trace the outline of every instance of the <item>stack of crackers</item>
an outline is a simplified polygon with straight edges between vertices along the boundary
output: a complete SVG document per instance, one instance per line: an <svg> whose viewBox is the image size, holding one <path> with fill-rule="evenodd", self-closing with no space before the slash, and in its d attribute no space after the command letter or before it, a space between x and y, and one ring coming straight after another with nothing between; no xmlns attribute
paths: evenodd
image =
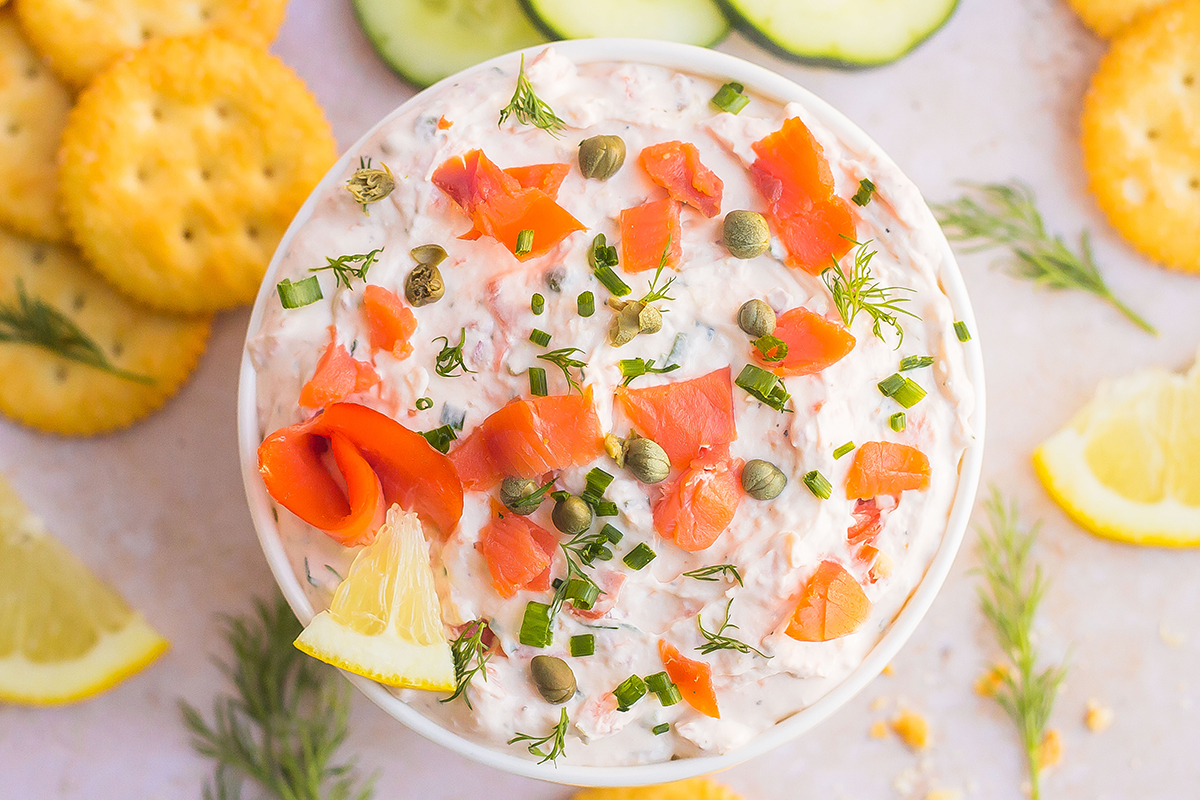
<svg viewBox="0 0 1200 800"><path fill-rule="evenodd" d="M1082 121L1082 148L1091 189L1113 226L1140 251L1169 268L1200 275L1200 0L1070 0L1086 23L1100 34L1111 38L1110 47L1093 77L1085 99Z"/></svg>
<svg viewBox="0 0 1200 800"><path fill-rule="evenodd" d="M292 217L337 156L335 142L321 109L298 76L265 50L282 22L286 0L206 0L200 4L143 0L13 0L0 11L0 413L47 432L84 435L121 429L163 405L188 378L205 347L213 312L252 302L268 262Z"/></svg>

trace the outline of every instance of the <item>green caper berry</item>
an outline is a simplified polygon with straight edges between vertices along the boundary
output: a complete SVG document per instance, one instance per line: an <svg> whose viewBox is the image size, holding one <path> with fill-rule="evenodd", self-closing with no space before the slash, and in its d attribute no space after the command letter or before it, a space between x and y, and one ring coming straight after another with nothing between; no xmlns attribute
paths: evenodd
<svg viewBox="0 0 1200 800"><path fill-rule="evenodd" d="M770 233L766 219L760 213L744 210L736 210L728 213L724 219L723 232L723 242L733 256L740 259L754 258L767 250L770 243Z"/></svg>
<svg viewBox="0 0 1200 800"><path fill-rule="evenodd" d="M581 172L585 177L604 181L610 178L619 171L625 161L626 147L621 137L614 135L597 135L584 140L579 144L579 164Z"/></svg>
<svg viewBox="0 0 1200 800"><path fill-rule="evenodd" d="M753 338L757 338L771 334L776 328L776 316L774 311L765 301L754 299L746 302L738 309L738 325L746 333Z"/></svg>
<svg viewBox="0 0 1200 800"><path fill-rule="evenodd" d="M564 704L573 697L577 689L576 679L569 665L560 658L544 655L537 655L530 662L531 675L540 695L550 704Z"/></svg>
<svg viewBox="0 0 1200 800"><path fill-rule="evenodd" d="M579 497L573 496L568 496L556 503L551 515L553 523L558 530L569 535L574 535L585 531L592 525L593 515L591 507Z"/></svg>
<svg viewBox="0 0 1200 800"><path fill-rule="evenodd" d="M624 455L625 467L641 482L647 484L656 484L666 479L670 471L670 462L663 448L655 442L649 439L638 437L627 441L624 448Z"/></svg>
<svg viewBox="0 0 1200 800"><path fill-rule="evenodd" d="M514 513L523 516L533 513L541 503L520 503L539 489L538 485L534 480L511 477L506 477L503 481L500 488L500 498L505 507Z"/></svg>
<svg viewBox="0 0 1200 800"><path fill-rule="evenodd" d="M444 282L440 272L437 267L431 264L420 264L408 274L405 283L405 295L411 305L419 307L435 303L444 296L445 288Z"/></svg>
<svg viewBox="0 0 1200 800"><path fill-rule="evenodd" d="M741 475L741 484L744 491L750 496L759 500L771 500L778 496L783 490L787 482L786 476L778 467L771 463L760 459L753 459L744 465Z"/></svg>
<svg viewBox="0 0 1200 800"><path fill-rule="evenodd" d="M415 247L410 250L410 256L419 264L436 267L449 256L443 247L437 244L426 244Z"/></svg>

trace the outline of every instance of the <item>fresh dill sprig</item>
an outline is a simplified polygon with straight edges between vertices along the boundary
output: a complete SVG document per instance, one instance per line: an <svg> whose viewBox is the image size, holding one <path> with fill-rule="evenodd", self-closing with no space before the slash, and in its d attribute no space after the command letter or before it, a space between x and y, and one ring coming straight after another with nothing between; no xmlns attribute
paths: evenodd
<svg viewBox="0 0 1200 800"><path fill-rule="evenodd" d="M845 272L837 259L833 259L833 266L825 269L820 275L833 297L834 303L847 327L851 326L858 313L865 312L872 318L874 336L885 341L882 329L883 324L890 326L898 336L896 348L903 342L904 332L898 318L900 314L919 319L917 315L899 305L908 301L908 297L899 297L897 293L914 291L905 287L884 287L874 278L870 269L870 262L878 251L868 251L871 240L858 245L849 274Z"/></svg>
<svg viewBox="0 0 1200 800"><path fill-rule="evenodd" d="M451 346L447 337L435 337L432 341L442 340L445 344L436 357L435 364L435 372L442 377L451 377L474 372L465 366L463 350L465 339L465 327L460 330L460 341L456 346ZM455 370L461 370L457 375Z"/></svg>
<svg viewBox="0 0 1200 800"><path fill-rule="evenodd" d="M632 359L623 359L619 361L619 367L624 378L622 385L627 386L638 377L648 374L665 374L681 368L680 364L668 364L662 367L654 367L655 359L645 359L637 357Z"/></svg>
<svg viewBox="0 0 1200 800"><path fill-rule="evenodd" d="M522 55L515 91L509 105L500 111L498 126L503 124L510 116L514 117L519 123L536 127L546 131L556 138L560 136L559 132L565 129L566 123L556 115L552 108L538 97L525 74L524 63L524 55Z"/></svg>
<svg viewBox="0 0 1200 800"><path fill-rule="evenodd" d="M1040 751L1057 692L1066 674L1065 665L1056 665L1037 671L1038 656L1033 639L1033 619L1047 586L1041 567L1031 562L1030 551L1036 537L1037 524L1023 532L1020 524L1016 502L1005 503L998 490L993 490L992 497L985 504L990 530L978 525L979 540L977 548L985 583L979 590L981 611L994 630L998 644L1015 666L1015 671L1006 671L994 697L1017 727L1030 773L1031 800L1039 799Z"/></svg>
<svg viewBox="0 0 1200 800"><path fill-rule="evenodd" d="M726 629L734 629L738 627L730 622L730 614L733 598L727 603L722 623L715 631L711 632L705 629L702 620L702 615L697 615L697 625L702 636L706 639L705 643L695 648L703 654L709 654L718 650L733 650L746 654L753 652L765 658L772 658L759 650L735 638L723 634Z"/></svg>
<svg viewBox="0 0 1200 800"><path fill-rule="evenodd" d="M670 238L660 258L660 262L646 294L639 300L643 305L662 300L671 301L675 299L666 294L675 280L675 276L668 279L660 289L656 286L666 263L672 242Z"/></svg>
<svg viewBox="0 0 1200 800"><path fill-rule="evenodd" d="M272 604L257 602L255 613L228 619L225 637L233 653L232 661L220 664L234 686L234 693L219 696L214 703L214 719L211 726L194 707L181 700L181 713L197 753L215 762L213 780L204 788L204 800L237 800L248 781L274 800L365 800L374 795L373 778L364 782L357 776L354 759L337 763L339 749L346 739L350 687L329 668L297 650L292 643L303 629L281 597Z"/></svg>
<svg viewBox="0 0 1200 800"><path fill-rule="evenodd" d="M720 564L696 569L683 573L683 576L692 578L697 580L714 582L719 580L723 575L727 574L740 585L744 585L742 576L736 566L732 564Z"/></svg>
<svg viewBox="0 0 1200 800"><path fill-rule="evenodd" d="M116 367L96 342L79 328L74 321L40 298L28 295L21 279L16 279L16 304L0 303L0 342L24 343L42 348L63 358L93 367L125 380L151 385L155 382L152 378Z"/></svg>
<svg viewBox="0 0 1200 800"><path fill-rule="evenodd" d="M582 394L582 388L570 372L571 368L580 369L582 379L582 370L587 366L586 362L573 358L573 354L584 352L578 348L563 348L538 355L537 358L554 364L561 369L569 385L568 393L572 389Z"/></svg>
<svg viewBox="0 0 1200 800"><path fill-rule="evenodd" d="M448 703L462 696L469 710L473 708L466 691L476 674L482 675L484 681L487 680L486 665L491 655L491 648L483 642L484 633L489 629L488 621L479 619L467 624L459 635L451 644L451 649L456 678L456 687L454 693L439 702Z"/></svg>
<svg viewBox="0 0 1200 800"><path fill-rule="evenodd" d="M968 194L954 201L931 206L949 240L973 244L965 251L974 252L995 247L1005 247L1011 251L1010 274L1052 289L1077 289L1091 293L1110 303L1136 325L1150 334L1157 335L1157 330L1142 317L1113 295L1095 264L1088 231L1080 233L1080 253L1071 252L1061 237L1048 234L1031 189L1022 182L996 183L979 185L967 184L976 196Z"/></svg>
<svg viewBox="0 0 1200 800"><path fill-rule="evenodd" d="M567 711L563 708L560 715L560 720L553 730L546 736L538 737L518 732L516 736L508 740L508 744L523 743L528 743L527 749L530 754L540 758L539 763L551 762L556 764L557 757L565 755L566 735L569 722ZM548 744L550 749L545 749Z"/></svg>
<svg viewBox="0 0 1200 800"><path fill-rule="evenodd" d="M369 268L377 261L378 255L385 248L381 247L364 254L343 255L336 258L326 256L327 265L315 268L310 268L309 272L316 272L331 270L335 273L335 285L344 285L347 289L351 288L351 279L356 278L365 281Z"/></svg>
<svg viewBox="0 0 1200 800"><path fill-rule="evenodd" d="M518 511L528 509L535 509L539 507L545 496L553 487L555 483L554 478L533 492L520 498L512 503L513 509Z"/></svg>

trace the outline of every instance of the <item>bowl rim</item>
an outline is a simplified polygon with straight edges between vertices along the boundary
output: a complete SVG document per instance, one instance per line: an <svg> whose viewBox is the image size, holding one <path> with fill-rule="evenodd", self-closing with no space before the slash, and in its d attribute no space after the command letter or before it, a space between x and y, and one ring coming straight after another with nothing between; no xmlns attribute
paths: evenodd
<svg viewBox="0 0 1200 800"><path fill-rule="evenodd" d="M546 765L469 740L409 706L378 683L352 673L342 673L376 705L420 735L474 761L519 776L578 786L630 786L671 782L723 770L770 751L812 729L855 696L886 667L916 629L946 579L969 524L981 472L986 421L983 358L975 319L960 268L926 203L918 212L935 231L943 265L939 277L958 320L966 322L973 338L964 344L966 369L975 391L975 406L970 415L974 438L960 458L958 483L943 538L922 579L887 630L861 663L842 681L820 699L737 748L718 755L631 766ZM267 269L251 315L242 354L237 399L237 432L242 476L254 527L274 578L297 617L306 624L315 614L287 557L271 512L273 506L258 473L256 453L262 437L258 426L256 373L247 346L259 329L282 257L299 229L311 218L319 197L341 178L347 166L378 129L425 97L472 74L510 63L522 55L533 56L550 46L576 63L626 62L660 66L724 81L736 81L781 103L799 102L846 143L870 152L904 174L874 141L840 112L797 83L773 71L728 54L691 45L644 39L583 39L537 45L494 58L449 77L420 92L389 113L346 150L311 193L284 234Z"/></svg>

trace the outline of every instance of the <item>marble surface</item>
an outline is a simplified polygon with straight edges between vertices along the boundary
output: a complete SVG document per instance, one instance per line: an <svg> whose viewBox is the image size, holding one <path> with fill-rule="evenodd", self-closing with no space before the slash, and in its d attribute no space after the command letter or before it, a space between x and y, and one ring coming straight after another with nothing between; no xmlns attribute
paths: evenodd
<svg viewBox="0 0 1200 800"><path fill-rule="evenodd" d="M1200 341L1200 281L1160 270L1130 250L1108 229L1087 192L1077 145L1080 98L1104 45L1085 32L1060 0L964 0L950 23L910 57L880 70L849 72L800 67L773 58L734 34L720 48L779 70L839 107L880 143L933 201L951 198L957 181L1022 178L1035 188L1051 228L1073 238L1082 227L1093 229L1098 258L1114 290L1158 325L1163 335L1149 338L1091 296L1044 292L993 269L990 253L962 258L985 350L990 406L985 480L1020 499L1026 517L1045 521L1037 553L1053 580L1037 630L1045 653L1070 658L1071 672L1052 719L1065 744L1065 760L1045 779L1046 798L1183 798L1196 796L1200 641L1200 554L1115 546L1081 532L1047 499L1032 473L1028 455L1088 398L1098 380L1149 364L1186 368ZM273 588L249 521L237 470L233 416L237 366L248 313L222 314L195 378L165 410L125 433L87 441L55 439L0 422L0 468L68 545L139 608L174 645L150 670L84 705L46 710L0 707L0 798L197 798L210 767L191 752L176 706L180 696L204 708L225 684L209 655L221 651L218 614L243 612ZM881 677L818 731L722 776L751 800L867 800L923 796L931 789L953 790L968 798L1020 798L1023 778L1015 733L996 705L973 694L972 683L996 652L975 605L973 533L924 624L894 662L894 675ZM373 57L344 0L294 0L275 50L311 84L344 147L412 92ZM379 798L566 798L570 790L495 773L426 742L356 696L349 744L367 770L379 770ZM933 746L918 757L893 738L869 739L871 722L889 718L900 705L921 711L932 725ZM1081 722L1090 697L1113 708L1116 722L1104 733L1090 733Z"/></svg>

